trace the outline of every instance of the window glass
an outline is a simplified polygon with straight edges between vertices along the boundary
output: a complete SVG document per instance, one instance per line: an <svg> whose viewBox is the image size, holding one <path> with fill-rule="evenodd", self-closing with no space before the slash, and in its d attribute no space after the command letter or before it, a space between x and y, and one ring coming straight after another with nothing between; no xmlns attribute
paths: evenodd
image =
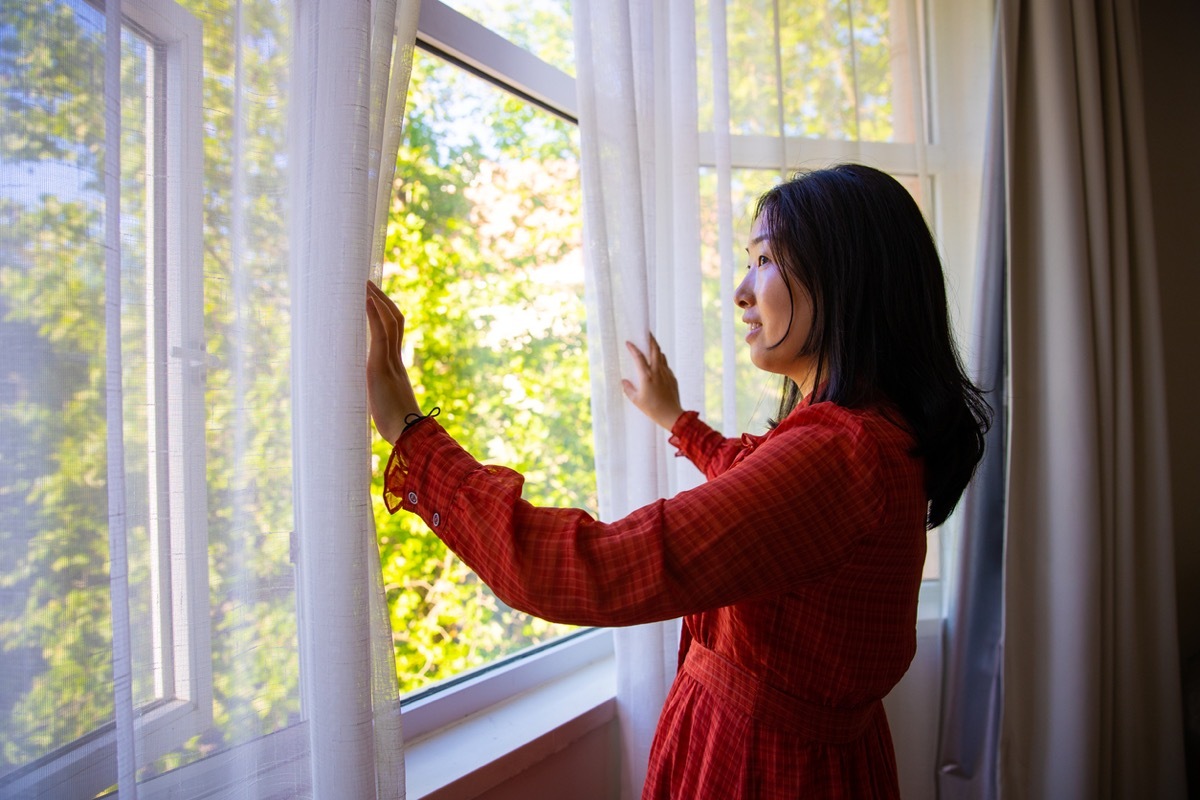
<svg viewBox="0 0 1200 800"><path fill-rule="evenodd" d="M472 453L485 462L512 467L525 475L524 498L535 503L597 510L583 290L578 142L575 126L420 51L415 58L387 241L384 287L397 300L408 320L408 357L414 382L426 408L441 407L440 422ZM571 630L514 612L499 601L415 516L386 514L376 486L376 518L401 688L410 691ZM390 448L380 441L375 449L377 485Z"/></svg>
<svg viewBox="0 0 1200 800"><path fill-rule="evenodd" d="M103 140L104 17L85 2L54 2L34 13L6 14L0 39L0 82L5 100L0 178L0 342L4 365L0 375L0 552L0 699L0 775L6 774L107 723L113 718L108 560L105 413Z"/></svg>
<svg viewBox="0 0 1200 800"><path fill-rule="evenodd" d="M892 0L799 0L775 4L774 0L730 0L726 7L731 132L736 135L779 135L781 116L785 135L824 139L890 142L914 142L916 98L920 97L919 70L913 69L917 53L915 36L910 36L909 4ZM712 73L709 16L698 14L698 48L702 130L712 128ZM776 5L780 12L780 60L776 59L771 23Z"/></svg>
<svg viewBox="0 0 1200 800"><path fill-rule="evenodd" d="M445 0L446 4L571 76L575 76L572 18L572 0Z"/></svg>
<svg viewBox="0 0 1200 800"><path fill-rule="evenodd" d="M142 623L131 625L134 703L141 706L156 700L154 669L158 659L153 649L170 630L152 625L152 620L160 621L162 595L151 585L160 572L149 556L157 547L158 497L149 494L165 487L156 450L160 443L158 401L167 399L156 397L155 388L162 383L155 347L162 332L157 330L155 262L149 222L155 201L148 170L152 161L148 148L155 103L146 90L153 86L154 52L145 39L127 30L122 30L121 255L121 367L126 527L129 567L130 619Z"/></svg>

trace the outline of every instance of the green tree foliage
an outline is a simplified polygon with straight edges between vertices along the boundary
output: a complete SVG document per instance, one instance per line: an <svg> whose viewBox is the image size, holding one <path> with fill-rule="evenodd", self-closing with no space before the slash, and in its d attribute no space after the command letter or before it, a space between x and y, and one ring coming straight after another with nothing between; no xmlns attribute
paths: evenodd
<svg viewBox="0 0 1200 800"><path fill-rule="evenodd" d="M442 409L441 423L476 457L515 468L526 476L525 499L542 504L596 508L580 254L580 201L576 136L573 127L431 58L419 55L414 65L404 139L398 158L397 188L388 226L384 287L406 312L413 380L427 410L435 404ZM413 516L390 516L377 504L377 524L402 689L409 690L483 663L566 630L509 610ZM391 447L377 443L376 498Z"/></svg>
<svg viewBox="0 0 1200 800"><path fill-rule="evenodd" d="M0 433L6 443L0 504L0 536L6 557L0 572L2 590L25 602L5 602L0 627L4 664L38 665L21 685L5 680L0 699L11 720L0 728L0 767L23 763L104 722L112 715L105 468L104 402L103 314L104 262L102 219L97 193L102 189L103 107L95 90L103 76L102 38L82 24L70 8L51 7L41 16L23 10L20 3L6 0L0 5L0 80L3 86L3 183L73 181L81 188L72 197L46 192L32 204L5 193L0 239L0 312L9 346L30 346L40 360L7 367ZM58 263L74 264L70 271L53 268Z"/></svg>
<svg viewBox="0 0 1200 800"><path fill-rule="evenodd" d="M867 141L890 141L894 139L893 92L898 82L907 81L910 75L902 61L895 62L897 44L915 51L915 43L894 41L895 21L890 18L894 5L903 13L903 5L891 0L797 0L779 4L779 63L776 59L773 0L731 0L726 4L731 133L747 135L778 135L781 119L788 136ZM711 127L712 77L709 22L706 14L698 17L698 50L702 59L698 75L703 109L701 127Z"/></svg>

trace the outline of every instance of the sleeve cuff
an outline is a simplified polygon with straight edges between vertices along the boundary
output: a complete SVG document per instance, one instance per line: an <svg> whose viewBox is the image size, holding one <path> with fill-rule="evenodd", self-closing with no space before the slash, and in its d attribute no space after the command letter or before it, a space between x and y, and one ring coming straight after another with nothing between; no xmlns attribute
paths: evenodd
<svg viewBox="0 0 1200 800"><path fill-rule="evenodd" d="M388 511L393 514L402 509L418 514L436 532L443 527L455 494L469 474L480 466L472 456L460 447L433 417L426 417L408 428L397 441L385 469L383 499Z"/></svg>
<svg viewBox="0 0 1200 800"><path fill-rule="evenodd" d="M671 428L671 435L668 441L670 445L677 448L676 457L688 457L688 445L696 441L699 435L710 429L699 420L699 413L693 410L683 412Z"/></svg>

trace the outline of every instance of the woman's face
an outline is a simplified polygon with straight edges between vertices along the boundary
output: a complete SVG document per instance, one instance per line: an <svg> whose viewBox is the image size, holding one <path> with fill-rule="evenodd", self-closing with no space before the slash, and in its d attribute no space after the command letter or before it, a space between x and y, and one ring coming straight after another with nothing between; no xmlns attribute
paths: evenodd
<svg viewBox="0 0 1200 800"><path fill-rule="evenodd" d="M814 357L801 354L812 326L813 314L812 302L808 292L795 280L791 280L791 297L781 266L776 262L769 234L761 217L753 224L748 248L749 262L746 275L735 291L734 301L743 311L743 321L751 327L745 339L750 346L751 360L760 369L792 378L805 395L811 390L815 364Z"/></svg>

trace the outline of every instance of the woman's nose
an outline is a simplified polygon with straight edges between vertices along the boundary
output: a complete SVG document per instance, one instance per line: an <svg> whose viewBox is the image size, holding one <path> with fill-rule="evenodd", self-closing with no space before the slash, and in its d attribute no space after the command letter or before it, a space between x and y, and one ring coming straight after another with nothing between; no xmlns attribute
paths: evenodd
<svg viewBox="0 0 1200 800"><path fill-rule="evenodd" d="M735 304L740 308L746 308L753 304L753 293L749 285L751 273L748 271L743 279L736 288L734 296Z"/></svg>

